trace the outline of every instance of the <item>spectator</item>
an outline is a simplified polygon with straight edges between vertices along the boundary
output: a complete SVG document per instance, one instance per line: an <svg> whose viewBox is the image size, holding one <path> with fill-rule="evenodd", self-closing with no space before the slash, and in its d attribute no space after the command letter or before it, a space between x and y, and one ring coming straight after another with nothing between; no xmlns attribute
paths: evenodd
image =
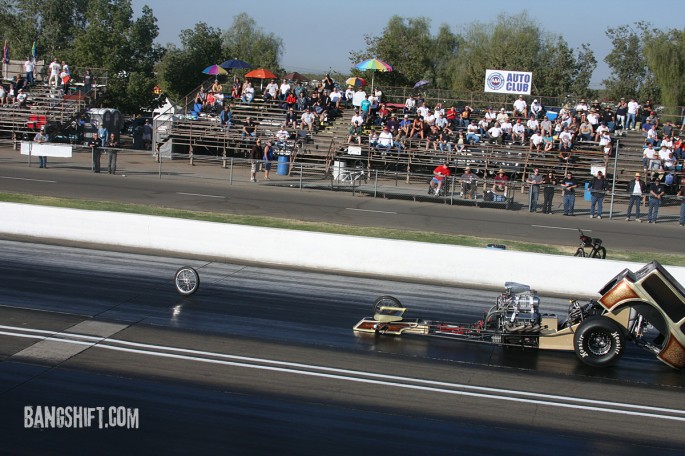
<svg viewBox="0 0 685 456"><path fill-rule="evenodd" d="M525 100L523 99L523 95L519 95L518 99L513 103L513 117L519 117L528 118L528 113L527 104Z"/></svg>
<svg viewBox="0 0 685 456"><path fill-rule="evenodd" d="M300 130L304 130L305 128L311 132L313 131L314 126L317 115L308 108L307 108L301 117L301 121Z"/></svg>
<svg viewBox="0 0 685 456"><path fill-rule="evenodd" d="M361 115L364 120L364 123L367 123L369 121L369 117L371 112L371 103L366 95L362 101L361 99L360 106L360 111Z"/></svg>
<svg viewBox="0 0 685 456"><path fill-rule="evenodd" d="M531 137L530 136L530 140L529 151L532 152L535 150L536 152L540 152L544 139L540 132L541 131L535 131Z"/></svg>
<svg viewBox="0 0 685 456"><path fill-rule="evenodd" d="M603 206L603 202L607 188L606 180L602 172L603 171L598 171L596 176L591 179L589 185L589 189L591 193L591 200L590 217L595 219L595 213L600 220L602 218Z"/></svg>
<svg viewBox="0 0 685 456"><path fill-rule="evenodd" d="M501 146L502 140L503 132L498 121L495 125L488 130L488 136L490 144L495 143ZM506 118L505 121L509 121Z"/></svg>
<svg viewBox="0 0 685 456"><path fill-rule="evenodd" d="M434 189L434 195L437 197L443 187L445 179L450 176L450 171L445 161L433 170L434 176L430 182L430 186L433 191Z"/></svg>
<svg viewBox="0 0 685 456"><path fill-rule="evenodd" d="M276 149L285 151L287 148L287 140L289 139L290 135L286 128L286 124L282 124L280 129L276 132L275 137L276 138L275 145L278 148Z"/></svg>
<svg viewBox="0 0 685 456"><path fill-rule="evenodd" d="M536 131L538 130L540 126L538 121L537 120L534 116L531 116L526 123L526 134L531 135Z"/></svg>
<svg viewBox="0 0 685 456"><path fill-rule="evenodd" d="M477 144L480 142L481 138L477 124L473 120L467 128L466 141L467 144Z"/></svg>
<svg viewBox="0 0 685 456"><path fill-rule="evenodd" d="M116 174L117 160L118 151L120 144L116 137L115 133L110 133L110 135L107 143L108 165L108 173L114 175Z"/></svg>
<svg viewBox="0 0 685 456"><path fill-rule="evenodd" d="M544 109L540 102L539 103L537 99L534 99L533 102L530 107L531 113L536 119L541 119L542 115Z"/></svg>
<svg viewBox="0 0 685 456"><path fill-rule="evenodd" d="M499 113L497 115L495 121L501 123L509 118L504 108L501 108Z"/></svg>
<svg viewBox="0 0 685 456"><path fill-rule="evenodd" d="M597 128L596 128L594 140L597 142L599 142L602 135L610 133L610 129L604 121L602 120Z"/></svg>
<svg viewBox="0 0 685 456"><path fill-rule="evenodd" d="M101 138L99 138L98 133L93 133L92 140L88 144L91 150L92 165L92 169L94 173L100 173L101 163L101 148L103 144Z"/></svg>
<svg viewBox="0 0 685 456"><path fill-rule="evenodd" d="M495 176L492 190L493 194L493 200L497 202L501 202L505 201L508 195L508 191L509 177L506 175L504 170L500 168L496 176Z"/></svg>
<svg viewBox="0 0 685 456"><path fill-rule="evenodd" d="M3 106L7 104L7 93L4 86L0 80L0 106Z"/></svg>
<svg viewBox="0 0 685 456"><path fill-rule="evenodd" d="M589 109L585 99L581 99L579 103L575 106L576 115L582 117L582 116L587 114Z"/></svg>
<svg viewBox="0 0 685 456"><path fill-rule="evenodd" d="M239 99L241 96L242 88L242 84L239 78L237 76L234 80L231 93L231 97L234 99Z"/></svg>
<svg viewBox="0 0 685 456"><path fill-rule="evenodd" d="M385 152L389 151L394 145L393 137L387 125L385 126L379 136L377 146L380 149L385 149Z"/></svg>
<svg viewBox="0 0 685 456"><path fill-rule="evenodd" d="M557 180L552 171L546 174L543 180L544 190L543 213L548 214L553 214L552 207L553 200L556 184L557 186Z"/></svg>
<svg viewBox="0 0 685 456"><path fill-rule="evenodd" d="M511 133L511 138L513 143L518 143L522 145L525 143L525 126L521 123L521 119L517 119L516 123L512 126Z"/></svg>
<svg viewBox="0 0 685 456"><path fill-rule="evenodd" d="M245 140L246 137L249 140L256 137L256 127L251 118L247 117L244 125L241 132L241 140Z"/></svg>
<svg viewBox="0 0 685 456"><path fill-rule="evenodd" d="M49 66L50 74L48 83L56 88L59 84L59 75L61 70L61 66L55 57Z"/></svg>
<svg viewBox="0 0 685 456"><path fill-rule="evenodd" d="M410 96L405 100L405 103L403 109L403 113L406 114L414 114L416 111L416 103L412 95L408 95Z"/></svg>
<svg viewBox="0 0 685 456"><path fill-rule="evenodd" d="M331 104L335 106L336 110L340 108L340 103L342 100L342 95L339 91L337 87L334 87L332 91L329 96Z"/></svg>
<svg viewBox="0 0 685 456"><path fill-rule="evenodd" d="M366 99L367 95L361 87L357 89L357 90L354 94L352 101L353 106L358 109L362 106L361 105L362 101Z"/></svg>
<svg viewBox="0 0 685 456"><path fill-rule="evenodd" d="M34 137L33 141L38 144L42 144L48 141L48 138L45 132L45 126L42 126L40 130ZM47 168L47 156L42 155L38 155L39 163L39 168Z"/></svg>
<svg viewBox="0 0 685 456"><path fill-rule="evenodd" d="M636 125L636 117L639 111L640 106L634 98L630 98L630 100L627 105L627 118L626 129L637 130Z"/></svg>
<svg viewBox="0 0 685 456"><path fill-rule="evenodd" d="M651 169L654 163L653 161L658 159L658 155L657 151L653 148L653 144L648 142L643 152L643 167L646 171L646 169ZM661 167L657 166L657 169Z"/></svg>
<svg viewBox="0 0 685 456"><path fill-rule="evenodd" d="M221 126L225 127L227 129L231 127L232 123L232 116L233 114L231 110L229 104L225 105L222 112L220 113L219 118Z"/></svg>
<svg viewBox="0 0 685 456"><path fill-rule="evenodd" d="M98 132L97 130L99 141L100 139L100 144L101 148L106 146L106 142L109 135L108 129L103 125L105 124L100 124L98 127Z"/></svg>
<svg viewBox="0 0 685 456"><path fill-rule="evenodd" d="M635 179L630 182L628 186L628 192L630 197L629 202L627 213L626 221L631 221L632 209L634 205L636 208L636 220L641 223L640 214L640 208L643 194L647 192L647 188L644 181L639 178L641 177L640 173L635 173Z"/></svg>
<svg viewBox="0 0 685 456"><path fill-rule="evenodd" d="M287 97L287 96L291 89L290 85L286 79L283 79L282 83L280 85L279 90L280 94L279 95L279 99L284 101Z"/></svg>
<svg viewBox="0 0 685 456"><path fill-rule="evenodd" d="M142 136L143 144L145 149L151 149L152 141L152 128L148 120L146 120L143 126L143 132Z"/></svg>
<svg viewBox="0 0 685 456"><path fill-rule="evenodd" d="M464 171L460 179L461 181L461 190L460 197L465 198L469 195L471 199L476 199L477 195L476 193L477 187L477 176L471 172L471 168L467 166Z"/></svg>
<svg viewBox="0 0 685 456"><path fill-rule="evenodd" d="M353 140L358 144L361 144L361 140L362 130L361 124L355 121L350 125L349 130L348 140L348 144L351 144Z"/></svg>
<svg viewBox="0 0 685 456"><path fill-rule="evenodd" d="M537 210L539 195L540 186L543 182L543 178L540 174L538 168L534 168L533 174L530 174L526 182L530 185L530 193L529 208L529 212L535 213Z"/></svg>
<svg viewBox="0 0 685 456"><path fill-rule="evenodd" d="M500 125L500 127L502 131L502 139L505 143L507 141L511 142L512 140L512 133L513 127L509 119L508 119ZM517 121L519 120L521 119L517 119Z"/></svg>
<svg viewBox="0 0 685 456"><path fill-rule="evenodd" d="M258 167L263 155L263 149L261 143L261 139L257 138L254 145L251 150L249 155L251 170L251 175L250 182L257 182L256 176L258 169Z"/></svg>
<svg viewBox="0 0 685 456"><path fill-rule="evenodd" d="M348 108L352 105L354 94L355 93L352 86L348 86L348 87L345 92L345 102L346 108Z"/></svg>
<svg viewBox="0 0 685 456"><path fill-rule="evenodd" d="M285 101L285 105L287 109L294 108L298 103L298 99L294 93L290 92L286 97ZM301 96L303 100L303 106L306 106L306 98L305 100L304 95L301 91Z"/></svg>
<svg viewBox="0 0 685 456"><path fill-rule="evenodd" d="M263 97L265 101L277 99L279 90L279 86L276 83L275 79L271 79L269 83L266 87L263 94Z"/></svg>
<svg viewBox="0 0 685 456"><path fill-rule="evenodd" d="M579 137L580 141L591 141L593 136L593 128L589 121L586 119L581 122L579 129Z"/></svg>
<svg viewBox="0 0 685 456"><path fill-rule="evenodd" d="M573 177L572 172L568 171L565 178L562 181L561 186L563 190L564 208L564 216L574 216L575 193L575 189L579 186Z"/></svg>
<svg viewBox="0 0 685 456"><path fill-rule="evenodd" d="M640 114L641 121L641 125L645 123L652 123L647 119L651 116L655 116L654 108L651 102L651 100L647 99L644 103L641 108L641 116Z"/></svg>
<svg viewBox="0 0 685 456"><path fill-rule="evenodd" d="M254 99L254 89L251 83L247 82L244 87L241 96L241 101L245 103L251 103Z"/></svg>
<svg viewBox="0 0 685 456"><path fill-rule="evenodd" d="M263 157L262 155L264 174L264 180L270 180L269 176L271 167L272 166L271 161L273 161L275 157L272 145L270 141L267 141L263 149Z"/></svg>
<svg viewBox="0 0 685 456"><path fill-rule="evenodd" d="M28 85L32 85L34 81L34 77L35 63L31 58L32 57L28 57L26 63L25 61L24 66L26 77L26 81Z"/></svg>
<svg viewBox="0 0 685 456"><path fill-rule="evenodd" d="M665 193L665 189L664 185L660 181L659 176L655 174L649 187L649 201L648 205L649 209L648 214L648 223L657 223L658 213L662 198Z"/></svg>

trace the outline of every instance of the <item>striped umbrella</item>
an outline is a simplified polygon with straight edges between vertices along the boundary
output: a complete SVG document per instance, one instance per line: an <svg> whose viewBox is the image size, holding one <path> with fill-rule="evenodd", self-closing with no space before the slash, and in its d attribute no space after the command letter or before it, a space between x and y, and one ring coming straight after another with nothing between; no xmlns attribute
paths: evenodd
<svg viewBox="0 0 685 456"><path fill-rule="evenodd" d="M362 87L366 85L367 85L367 83L365 79L357 77L351 77L346 80L346 84L351 86L358 87Z"/></svg>
<svg viewBox="0 0 685 456"><path fill-rule="evenodd" d="M370 59L362 62L356 65L356 68L362 71L372 70L372 93L373 91L374 79L375 71L389 72L393 71L393 67L385 62L378 59Z"/></svg>
<svg viewBox="0 0 685 456"><path fill-rule="evenodd" d="M228 73L225 69L218 65L212 65L205 68L202 72L202 73L216 76L219 75L227 75Z"/></svg>

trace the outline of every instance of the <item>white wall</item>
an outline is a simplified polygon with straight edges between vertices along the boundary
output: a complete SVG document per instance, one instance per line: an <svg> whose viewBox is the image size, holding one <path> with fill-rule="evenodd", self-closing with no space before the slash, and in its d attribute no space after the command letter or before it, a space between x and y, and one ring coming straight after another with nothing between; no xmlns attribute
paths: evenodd
<svg viewBox="0 0 685 456"><path fill-rule="evenodd" d="M626 267L634 271L644 265L634 263L466 247L256 227L141 215L57 208L0 202L0 233L168 251L181 255L188 254L275 265L386 277L410 281L434 281L448 284L482 286L501 288L506 280L524 283L543 293L555 293L576 297L592 297L610 279ZM668 271L685 285L685 268L668 266Z"/></svg>

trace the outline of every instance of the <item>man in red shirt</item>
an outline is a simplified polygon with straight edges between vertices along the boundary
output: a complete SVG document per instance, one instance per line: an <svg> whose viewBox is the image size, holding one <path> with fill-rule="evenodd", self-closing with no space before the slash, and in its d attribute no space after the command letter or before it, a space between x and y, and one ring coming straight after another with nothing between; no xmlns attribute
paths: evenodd
<svg viewBox="0 0 685 456"><path fill-rule="evenodd" d="M435 168L433 172L434 176L430 182L430 189L434 191L434 195L437 197L439 195L444 183L445 179L450 176L450 171L448 166L444 162Z"/></svg>

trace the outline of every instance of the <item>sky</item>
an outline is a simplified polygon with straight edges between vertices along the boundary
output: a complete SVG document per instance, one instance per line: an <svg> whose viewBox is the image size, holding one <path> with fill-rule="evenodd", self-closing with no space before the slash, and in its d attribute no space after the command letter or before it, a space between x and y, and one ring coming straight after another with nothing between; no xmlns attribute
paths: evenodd
<svg viewBox="0 0 685 456"><path fill-rule="evenodd" d="M239 2L228 0L133 0L134 14L139 15L144 4L151 7L156 18L160 31L157 42L162 45L170 43L179 44L178 36L181 30L194 28L196 23L204 22L213 27L225 30L231 26L234 16L243 12L249 15L264 32L273 33L283 40L284 48L281 63L285 70L312 73L332 71L348 73L351 67L349 51L365 49L364 35L379 36L393 14L405 18L422 16L431 20L432 31L434 35L442 24L447 24L454 33L458 33L473 22L494 23L500 14L513 15L526 11L531 19L537 22L543 31L562 36L571 48L578 49L582 43L589 43L598 63L591 82L591 88L600 88L602 80L609 76L610 70L603 59L611 50L611 43L606 34L607 29L644 20L663 30L683 27L683 0L661 0L650 3L643 0L577 0L570 2L520 0L516 2L500 0L478 1L446 0L419 1L415 0L347 0L341 3L318 0L250 0ZM197 62L203 67L216 62Z"/></svg>

